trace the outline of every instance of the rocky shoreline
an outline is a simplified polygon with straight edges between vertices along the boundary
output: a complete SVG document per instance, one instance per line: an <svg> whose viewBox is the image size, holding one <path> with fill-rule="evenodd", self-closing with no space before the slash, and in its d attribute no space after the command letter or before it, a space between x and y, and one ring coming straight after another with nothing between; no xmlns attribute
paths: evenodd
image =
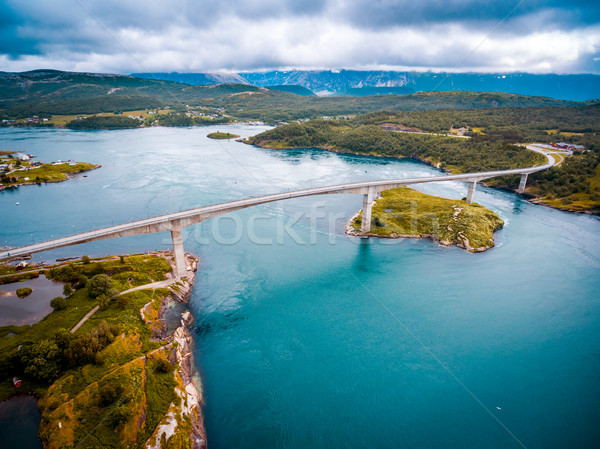
<svg viewBox="0 0 600 449"><path fill-rule="evenodd" d="M429 238L435 243L445 246L450 246L454 245L467 251L473 253L483 252L494 247L495 243L493 239L493 234L488 243L478 246L472 246L471 242L462 230L456 232L455 238L442 238L436 233L428 233L408 234L398 233L382 234L374 232L363 233L357 229L353 225L356 219L362 214L362 210L358 210L349 220L344 228L347 235L358 237L371 237L391 239L418 239ZM452 216L453 223L456 223L459 216L464 209L452 204L453 213ZM374 200L373 206L375 206L378 200L382 200L381 195ZM503 226L503 221L501 225L492 230L494 232ZM455 226L449 224L447 229L451 231L451 226Z"/></svg>
<svg viewBox="0 0 600 449"><path fill-rule="evenodd" d="M165 315L171 303L176 302L187 306L194 282L195 273L198 265L198 259L192 255L186 253L186 262L190 269L186 277L169 286L170 294L164 297L158 312L158 326L153 326L153 339L167 343L171 350L167 359L178 367L175 372L177 384L176 393L180 400L180 404L171 404L169 410L144 447L156 449L161 448L161 440L167 439L176 433L185 431L194 449L202 449L207 447L207 441L202 408L204 401L200 381L195 375L195 366L193 356L193 338L189 329L194 320L191 312L187 309L181 316L180 325L169 335ZM152 324L152 320L146 319L147 313L146 309L150 307L152 303L148 303L140 312L145 322ZM191 425L187 426L188 421Z"/></svg>

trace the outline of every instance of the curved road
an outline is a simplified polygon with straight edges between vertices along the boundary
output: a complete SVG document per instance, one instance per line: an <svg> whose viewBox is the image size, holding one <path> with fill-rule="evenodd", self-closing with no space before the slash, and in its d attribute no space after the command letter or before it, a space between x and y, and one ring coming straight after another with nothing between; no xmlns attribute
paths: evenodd
<svg viewBox="0 0 600 449"><path fill-rule="evenodd" d="M494 177L519 174L525 175L550 168L558 162L546 149L528 144L527 149L543 154L549 161L543 165L517 169L482 172L440 176L371 181L313 188L234 201L191 209L108 227L0 252L0 260L72 245L104 239L151 233L169 231L179 233L183 228L223 214L253 206L293 198L327 194L340 194L351 193L368 195L371 201L375 193L396 187L432 182L466 181L471 183L469 194L471 196L477 182Z"/></svg>

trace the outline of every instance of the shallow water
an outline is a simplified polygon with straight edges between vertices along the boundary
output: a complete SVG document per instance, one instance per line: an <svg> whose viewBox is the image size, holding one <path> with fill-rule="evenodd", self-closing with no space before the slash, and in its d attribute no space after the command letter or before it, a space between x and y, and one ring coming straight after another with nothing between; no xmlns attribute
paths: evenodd
<svg viewBox="0 0 600 449"><path fill-rule="evenodd" d="M342 226L362 206L360 195L335 195L290 200L239 211L186 229L185 248L202 258L190 304L195 316L196 358L204 384L208 437L210 448L325 447L511 448L598 447L600 437L600 221L595 217L569 214L529 204L513 194L479 187L474 199L499 213L507 225L496 234L496 249L474 255L454 247L443 247L426 240L368 240L345 237ZM268 151L233 142L206 139L208 132L226 130L246 136L265 128L237 126L220 127L81 132L65 130L7 129L0 131L1 147L36 153L41 160L74 159L103 164L103 168L63 183L0 193L0 207L3 211L0 245L20 245L149 216L261 194L354 181L442 174L421 163L325 153L317 150ZM34 255L34 261L86 254L93 256L170 248L170 238L166 233L97 242ZM465 197L465 183L438 183L418 186L421 191L453 198Z"/></svg>

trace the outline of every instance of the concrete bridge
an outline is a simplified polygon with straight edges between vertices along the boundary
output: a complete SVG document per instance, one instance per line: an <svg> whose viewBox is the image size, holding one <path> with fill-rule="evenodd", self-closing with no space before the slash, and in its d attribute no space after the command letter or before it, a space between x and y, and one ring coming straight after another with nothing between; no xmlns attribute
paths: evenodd
<svg viewBox="0 0 600 449"><path fill-rule="evenodd" d="M372 181L345 184L314 188L257 197L200 207L108 227L0 252L0 260L88 242L119 237L162 232L171 232L174 256L178 277L186 276L186 270L181 229L223 214L258 205L293 198L329 194L363 194L363 215L361 232L370 231L372 205L377 193L397 187L433 182L468 181L467 202L472 202L477 183L483 180L506 175L521 175L519 192L524 192L528 174L548 169L557 162L551 154L536 146L528 146L527 148L545 155L548 160L547 164L525 168L441 176Z"/></svg>

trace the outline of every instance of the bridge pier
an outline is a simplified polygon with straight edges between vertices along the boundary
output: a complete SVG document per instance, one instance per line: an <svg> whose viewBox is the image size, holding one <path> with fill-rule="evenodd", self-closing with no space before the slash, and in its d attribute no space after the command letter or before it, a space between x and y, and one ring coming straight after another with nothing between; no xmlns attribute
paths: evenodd
<svg viewBox="0 0 600 449"><path fill-rule="evenodd" d="M476 188L477 181L470 181L469 183L467 197L466 196L466 201L467 203L471 203L473 202L473 198Z"/></svg>
<svg viewBox="0 0 600 449"><path fill-rule="evenodd" d="M516 191L519 193L524 193L528 176L528 175L529 174L525 173L521 175L521 177L518 190Z"/></svg>
<svg viewBox="0 0 600 449"><path fill-rule="evenodd" d="M183 242L182 236L181 227L177 227L171 230L171 234L173 245L173 252L176 268L176 273L177 277L183 277L187 275Z"/></svg>
<svg viewBox="0 0 600 449"><path fill-rule="evenodd" d="M362 220L361 221L361 233L366 233L370 231L371 227L371 221L373 198L373 188L369 187L367 191L363 196Z"/></svg>

